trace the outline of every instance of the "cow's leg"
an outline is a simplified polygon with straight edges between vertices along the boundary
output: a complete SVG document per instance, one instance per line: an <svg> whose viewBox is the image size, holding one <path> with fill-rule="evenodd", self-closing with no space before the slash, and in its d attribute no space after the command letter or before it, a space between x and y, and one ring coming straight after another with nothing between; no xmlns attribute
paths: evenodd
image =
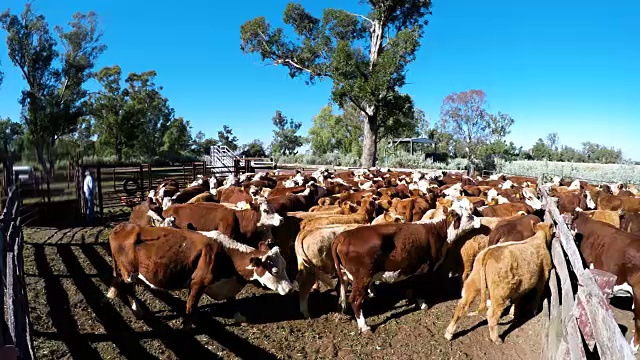
<svg viewBox="0 0 640 360"><path fill-rule="evenodd" d="M111 249L113 266L113 279L111 280L111 284L107 296L108 298L112 299L118 296L119 290L121 286L122 281L122 277L119 271L115 256L113 256L114 252L112 247Z"/></svg>
<svg viewBox="0 0 640 360"><path fill-rule="evenodd" d="M635 355L640 347L640 292L636 293L635 290L633 295L634 301L634 323L635 329L634 334L630 342L630 345L633 352Z"/></svg>
<svg viewBox="0 0 640 360"><path fill-rule="evenodd" d="M502 313L506 307L506 302L500 297L496 296L492 301L487 312L487 317L490 335L490 339L497 344L501 344L502 341L498 333L498 323Z"/></svg>
<svg viewBox="0 0 640 360"><path fill-rule="evenodd" d="M546 280L542 279L541 279L537 285L535 291L534 298L531 304L532 307L531 312L532 310L532 315L535 316L536 315L540 305L544 293Z"/></svg>
<svg viewBox="0 0 640 360"><path fill-rule="evenodd" d="M198 303L201 297L204 292L205 288L202 284L192 281L190 290L186 306L186 313L183 322L182 327L185 329L192 328L194 318L193 313L194 307L197 308Z"/></svg>
<svg viewBox="0 0 640 360"><path fill-rule="evenodd" d="M342 313L346 313L347 309L347 288L349 279L348 278L345 274L340 274L341 278L339 282L340 287L339 292L339 305Z"/></svg>
<svg viewBox="0 0 640 360"><path fill-rule="evenodd" d="M312 289L317 283L314 269L304 268L306 269L300 269L298 273L297 278L299 290L299 301L300 311L306 319L310 318L310 314L308 308L308 301L310 293Z"/></svg>
<svg viewBox="0 0 640 360"><path fill-rule="evenodd" d="M462 297L458 303L452 319L446 330L445 335L445 339L451 340L455 332L457 323L462 315L466 313L475 298L479 294L479 289L475 281L473 280L465 282L462 292Z"/></svg>
<svg viewBox="0 0 640 360"><path fill-rule="evenodd" d="M367 291L370 280L369 277L365 279L354 279L352 286L352 291L349 299L351 303L357 322L358 328L362 333L366 333L370 331L370 327L366 323L366 321L362 311L362 304L367 295Z"/></svg>
<svg viewBox="0 0 640 360"><path fill-rule="evenodd" d="M375 286L376 285L375 281L371 281L368 287L368 296L371 298L375 297L376 293Z"/></svg>

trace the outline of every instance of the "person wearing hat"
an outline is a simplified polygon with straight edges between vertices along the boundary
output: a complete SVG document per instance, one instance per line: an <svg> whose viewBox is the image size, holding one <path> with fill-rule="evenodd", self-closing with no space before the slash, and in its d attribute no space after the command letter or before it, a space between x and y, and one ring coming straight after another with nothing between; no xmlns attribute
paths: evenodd
<svg viewBox="0 0 640 360"><path fill-rule="evenodd" d="M87 219L89 223L93 223L94 217L94 212L93 214L94 206L93 198L94 192L94 182L90 172L87 168L85 171L85 177L83 185L84 195L86 200L87 208Z"/></svg>

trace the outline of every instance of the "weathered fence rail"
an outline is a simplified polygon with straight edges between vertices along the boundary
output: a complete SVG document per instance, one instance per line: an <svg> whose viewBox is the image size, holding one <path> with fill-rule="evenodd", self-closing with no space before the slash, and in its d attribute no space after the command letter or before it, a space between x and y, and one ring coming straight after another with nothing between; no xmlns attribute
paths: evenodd
<svg viewBox="0 0 640 360"><path fill-rule="evenodd" d="M636 359L619 328L610 308L608 299L611 294L616 277L609 273L600 270L586 269L575 244L574 237L557 207L557 199L550 196L543 186L543 177L539 178L538 185L539 192L546 210L545 221L554 223L556 231L551 247L551 252L554 268L551 273L549 284L551 295L547 311L548 325L544 340L544 359L587 359L594 351L596 344L598 356L602 359Z"/></svg>
<svg viewBox="0 0 640 360"><path fill-rule="evenodd" d="M31 324L29 315L28 300L25 283L24 273L23 252L24 242L20 212L21 204L18 189L14 186L7 188L7 198L0 222L0 270L2 274L2 302L0 307L3 311L2 328L0 332L0 351L3 355L2 360L14 359L9 354L13 348L17 351L17 358L22 359L35 359L31 331Z"/></svg>

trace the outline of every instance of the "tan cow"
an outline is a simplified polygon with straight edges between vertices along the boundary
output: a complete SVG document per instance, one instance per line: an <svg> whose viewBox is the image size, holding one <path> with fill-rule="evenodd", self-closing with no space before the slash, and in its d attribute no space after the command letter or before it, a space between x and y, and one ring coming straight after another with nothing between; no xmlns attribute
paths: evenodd
<svg viewBox="0 0 640 360"><path fill-rule="evenodd" d="M462 292L462 297L458 303L453 317L445 333L445 338L452 340L457 322L468 309L475 297L480 293L480 303L479 312L484 310L487 303L486 299L488 290L490 300L487 316L491 341L498 343L502 342L498 334L497 325L503 311L508 305L509 300L515 305L527 292L535 290L535 298L532 304L534 311L537 311L552 264L548 248L552 235L552 223L543 223L536 224L536 235L522 242L504 243L491 246L480 252L476 258L471 275L464 284Z"/></svg>
<svg viewBox="0 0 640 360"><path fill-rule="evenodd" d="M374 217L376 208L376 204L375 200L369 199L362 199L360 210L356 213L348 215L335 215L304 220L301 224L301 229L305 229L307 227L313 228L315 227L333 224L370 224Z"/></svg>
<svg viewBox="0 0 640 360"><path fill-rule="evenodd" d="M310 318L308 307L308 301L309 295L313 286L316 281L320 281L331 287L329 276L335 275L335 269L331 252L331 245L336 236L344 231L363 226L365 224L333 224L314 228L307 231L302 230L296 239L295 246L295 251L298 263L298 269L297 280L299 288L300 311L306 318Z"/></svg>

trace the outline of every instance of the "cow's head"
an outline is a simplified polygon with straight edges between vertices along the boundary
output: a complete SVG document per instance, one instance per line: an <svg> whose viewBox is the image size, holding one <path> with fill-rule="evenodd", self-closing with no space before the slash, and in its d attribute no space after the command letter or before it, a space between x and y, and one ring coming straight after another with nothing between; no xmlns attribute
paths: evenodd
<svg viewBox="0 0 640 360"><path fill-rule="evenodd" d="M446 217L447 225L447 242L451 243L463 234L474 228L479 228L481 225L480 218L473 215L473 206L467 198L462 198L462 199L454 201Z"/></svg>
<svg viewBox="0 0 640 360"><path fill-rule="evenodd" d="M256 185L251 185L249 190L249 194L255 202L261 195L261 188L254 186Z"/></svg>
<svg viewBox="0 0 640 360"><path fill-rule="evenodd" d="M512 181L510 180L506 180L501 186L502 189L509 189L513 188L514 185Z"/></svg>
<svg viewBox="0 0 640 360"><path fill-rule="evenodd" d="M461 183L457 183L447 189L442 191L442 192L446 197L451 198L456 198L462 196L462 185Z"/></svg>
<svg viewBox="0 0 640 360"><path fill-rule="evenodd" d="M164 197L162 200L162 206L163 210L165 210L175 203L175 200L180 193L176 193L173 197L169 198L170 197Z"/></svg>
<svg viewBox="0 0 640 360"><path fill-rule="evenodd" d="M584 191L584 193L586 200L586 204L589 209L596 209L596 204L592 197L591 191L589 190Z"/></svg>
<svg viewBox="0 0 640 360"><path fill-rule="evenodd" d="M491 188L487 193L487 202L492 202L496 197L497 199L498 194L497 190L493 188Z"/></svg>
<svg viewBox="0 0 640 360"><path fill-rule="evenodd" d="M260 219L257 224L258 227L266 227L279 226L285 221L282 217L274 211L273 207L269 204L266 198L260 197L257 201L260 213Z"/></svg>
<svg viewBox="0 0 640 360"><path fill-rule="evenodd" d="M280 252L279 246L275 246L264 255L250 258L250 262L246 269L254 270L251 280L256 280L270 289L275 291L284 296L292 290L292 285L286 273L286 263ZM261 249L265 247L266 245L261 244Z"/></svg>
<svg viewBox="0 0 640 360"><path fill-rule="evenodd" d="M542 203L537 197L534 191L530 188L522 188L522 193L525 198L525 203L526 203L531 206L534 210L538 210L542 208Z"/></svg>
<svg viewBox="0 0 640 360"><path fill-rule="evenodd" d="M238 183L238 178L237 178L232 174L233 175L229 175L225 181L223 187L226 188L230 187L231 186L237 186L239 182Z"/></svg>

